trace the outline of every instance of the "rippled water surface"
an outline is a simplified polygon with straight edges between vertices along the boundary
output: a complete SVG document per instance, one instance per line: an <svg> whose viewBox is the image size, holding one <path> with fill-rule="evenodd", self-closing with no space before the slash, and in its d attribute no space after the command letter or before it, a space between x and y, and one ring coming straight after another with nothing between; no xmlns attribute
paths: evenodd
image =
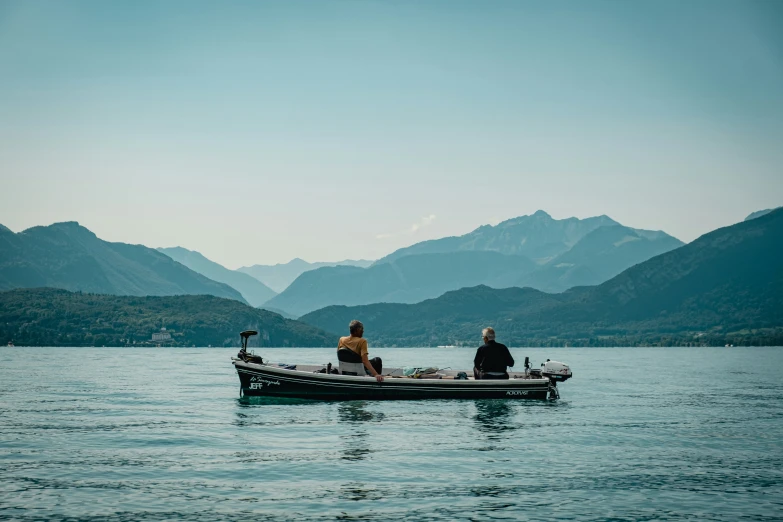
<svg viewBox="0 0 783 522"><path fill-rule="evenodd" d="M0 519L138 520L143 519L231 520L333 519L494 520L543 519L596 520L783 520L783 348L571 349L513 349L520 362L528 354L536 363L549 358L571 363L575 377L560 386L562 399L556 402L480 401L350 402L345 403L273 402L238 398L238 379L229 361L236 349L194 349L0 348ZM473 349L374 349L387 365L471 366ZM328 349L266 349L261 353L281 362L322 363L336 359Z"/></svg>

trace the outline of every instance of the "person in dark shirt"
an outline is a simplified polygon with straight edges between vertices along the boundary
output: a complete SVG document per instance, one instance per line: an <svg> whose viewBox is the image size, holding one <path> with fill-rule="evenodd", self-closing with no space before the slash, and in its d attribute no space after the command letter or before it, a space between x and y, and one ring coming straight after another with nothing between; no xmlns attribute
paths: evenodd
<svg viewBox="0 0 783 522"><path fill-rule="evenodd" d="M474 375L475 379L508 379L507 367L514 367L514 360L506 346L495 341L495 332L493 328L488 327L482 330L482 334L484 345L478 348L474 361Z"/></svg>

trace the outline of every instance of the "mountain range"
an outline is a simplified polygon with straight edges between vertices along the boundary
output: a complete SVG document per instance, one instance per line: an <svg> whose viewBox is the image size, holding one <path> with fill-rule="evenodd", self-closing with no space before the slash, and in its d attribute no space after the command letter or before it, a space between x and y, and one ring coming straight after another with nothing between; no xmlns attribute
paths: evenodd
<svg viewBox="0 0 783 522"><path fill-rule="evenodd" d="M240 292L242 296L251 306L260 307L277 294L276 292L255 278L245 273L228 269L221 265L208 259L200 253L180 247L156 249L194 271L199 273L215 281L226 284Z"/></svg>
<svg viewBox="0 0 783 522"><path fill-rule="evenodd" d="M161 295L206 294L233 299L244 302L242 295L232 287L212 280L175 261L168 256L145 246L103 241L89 230L74 222L65 222L35 227L16 233L0 225L0 290L37 287L52 287L75 291L120 295Z"/></svg>
<svg viewBox="0 0 783 522"><path fill-rule="evenodd" d="M503 341L514 345L575 343L588 345L681 344L783 344L783 208L757 218L708 233L689 244L639 263L598 286L573 288L560 294L549 294L530 288L493 289L485 286L461 289L417 304L377 304L353 307L331 306L305 315L299 320L330 331L343 332L351 319L361 319L365 324L365 331L372 343L384 345L436 345L475 341L482 327L493 325Z"/></svg>
<svg viewBox="0 0 783 522"><path fill-rule="evenodd" d="M162 249L169 255L143 246L106 242L74 221L32 228L16 234L0 225L0 291L1 331L21 343L108 344L143 339L159 325L176 326L175 344L233 344L237 329L275 323L264 342L307 345L332 344L333 337L276 314L246 306L246 299L270 310L279 306L305 313L302 319L323 330L342 333L351 318L363 319L374 344L451 344L475 340L477 328L494 324L511 344L616 344L783 343L783 208L751 214L745 222L708 233L687 246L662 232L631 229L606 218L554 220L542 211L451 239L455 251L418 253L416 244L373 264L361 260L362 266L324 266L301 273L284 292L265 301L274 291L244 273L228 270L197 253L183 249ZM44 286L74 290L78 293L36 288ZM292 262L297 270L317 265ZM164 298L116 297L121 296L177 296ZM550 240L546 241L540 230L549 230ZM333 306L341 303L361 306Z"/></svg>
<svg viewBox="0 0 783 522"><path fill-rule="evenodd" d="M396 302L411 303L438 296L449 290L482 284L499 287L527 285L549 291L562 291L571 286L599 283L633 264L679 245L679 241L663 233L625 228L605 216L581 220L574 218L554 220L542 210L531 215L504 222L495 227L484 226L464 236L420 243L400 250L376 262L362 260L310 263L300 259L277 265L256 265L232 271L194 251L179 247L152 249L139 245L106 242L75 222L32 228L16 234L4 227L0 228L0 289L48 286L82 291L120 295L158 295L201 294L232 298L277 312L287 317L295 317L331 304L368 304L374 302ZM452 251L418 254L418 250L448 250ZM271 286L284 289L279 296Z"/></svg>
<svg viewBox="0 0 783 522"><path fill-rule="evenodd" d="M536 268L535 263L525 257L506 255L495 252L464 251L450 253L413 255L365 268L349 266L325 267L303 273L283 292L267 302L265 306L286 311L296 316L333 304L365 304L375 302L390 302L413 303L442 294L455 288L483 284L503 287L513 285L515 281Z"/></svg>
<svg viewBox="0 0 783 522"><path fill-rule="evenodd" d="M250 346L336 346L337 336L299 322L286 319L277 314L251 307L232 299L218 298L210 295L151 297L100 295L49 288L33 288L0 292L0 343L31 346L98 346L157 345L158 341L152 341L152 336L164 327L172 339L164 341L165 345L182 346L240 346L239 332L249 329L258 331L259 335L251 338Z"/></svg>
<svg viewBox="0 0 783 522"><path fill-rule="evenodd" d="M663 232L633 229L623 226L606 216L583 219L572 218L556 220L542 210L531 215L512 219L495 226L483 226L466 235L422 242L396 251L366 268L326 267L303 274L266 304L297 316L330 304L358 305L380 302L412 303L439 296L447 291L482 284L497 288L527 286L550 292L560 292L575 286L599 284L640 262L682 246L682 242Z"/></svg>
<svg viewBox="0 0 783 522"><path fill-rule="evenodd" d="M482 226L465 235L448 237L420 242L398 250L378 260L375 264L385 263L405 256L429 253L443 253L461 251L492 251L510 255L521 255L529 258L537 263L542 264L567 251L588 233L602 226L615 226L620 224L605 215L583 219L571 218L556 220L542 209L533 214L522 216L504 221L495 226L487 225Z"/></svg>
<svg viewBox="0 0 783 522"><path fill-rule="evenodd" d="M239 268L238 271L248 274L260 281L273 290L278 293L283 291L298 277L305 272L324 267L344 266L367 267L371 265L374 261L362 260L347 260L336 262L322 262L310 263L299 258L296 258L286 263L271 265L262 265L258 264L252 266Z"/></svg>

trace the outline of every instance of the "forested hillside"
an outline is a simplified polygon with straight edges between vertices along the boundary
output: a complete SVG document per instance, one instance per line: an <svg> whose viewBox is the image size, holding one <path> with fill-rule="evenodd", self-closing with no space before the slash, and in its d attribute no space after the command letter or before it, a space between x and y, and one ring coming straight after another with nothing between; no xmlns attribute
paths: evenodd
<svg viewBox="0 0 783 522"><path fill-rule="evenodd" d="M207 296L143 297L100 295L45 288L41 289L22 289L0 292L0 344L14 343L18 345L41 346L119 346L153 344L151 336L165 327L173 338L163 344L178 346L239 346L239 331L250 329L258 330L260 335L252 338L251 346L336 346L337 337L313 327L264 310L254 308L234 300Z"/></svg>

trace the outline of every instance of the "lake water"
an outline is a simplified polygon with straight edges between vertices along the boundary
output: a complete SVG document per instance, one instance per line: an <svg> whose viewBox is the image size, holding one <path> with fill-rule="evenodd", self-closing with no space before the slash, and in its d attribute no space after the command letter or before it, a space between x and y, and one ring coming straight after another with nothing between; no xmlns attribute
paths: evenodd
<svg viewBox="0 0 783 522"><path fill-rule="evenodd" d="M570 363L575 377L560 386L562 399L556 402L464 401L273 403L239 398L238 379L229 359L237 349L0 348L0 519L142 520L147 519L227 520L509 520L532 519L600 520L783 520L783 348L512 349L519 363L528 355L537 364L548 358ZM388 365L432 365L469 368L474 349L371 349ZM336 362L332 349L264 349L255 351L279 362L319 363Z"/></svg>

